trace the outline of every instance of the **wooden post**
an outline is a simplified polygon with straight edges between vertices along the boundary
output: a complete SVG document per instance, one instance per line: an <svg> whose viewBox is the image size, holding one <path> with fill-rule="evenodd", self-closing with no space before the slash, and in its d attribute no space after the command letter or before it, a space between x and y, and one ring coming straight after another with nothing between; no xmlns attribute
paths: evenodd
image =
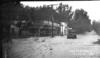
<svg viewBox="0 0 100 58"><path fill-rule="evenodd" d="M39 36L40 38L40 31L41 33L40 29L41 29L40 27L38 31L39 31L38 37Z"/></svg>

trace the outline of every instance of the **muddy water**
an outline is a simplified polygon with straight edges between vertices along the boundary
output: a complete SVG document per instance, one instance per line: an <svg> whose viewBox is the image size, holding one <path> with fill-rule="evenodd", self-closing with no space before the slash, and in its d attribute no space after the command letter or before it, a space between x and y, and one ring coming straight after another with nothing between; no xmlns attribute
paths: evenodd
<svg viewBox="0 0 100 58"><path fill-rule="evenodd" d="M89 33L87 33L82 35L82 33L80 36L79 34L77 39L67 39L67 37L65 36L57 36L53 38L47 37L37 38L40 40L35 41L33 36L31 39L25 40L13 40L13 44L12 42L11 47L9 50L9 54L8 52L9 58L100 58L100 51L99 53L100 49L100 45L99 44L97 45L98 44L93 44L93 42L96 42L100 37L93 32ZM46 41L41 41L44 40Z"/></svg>

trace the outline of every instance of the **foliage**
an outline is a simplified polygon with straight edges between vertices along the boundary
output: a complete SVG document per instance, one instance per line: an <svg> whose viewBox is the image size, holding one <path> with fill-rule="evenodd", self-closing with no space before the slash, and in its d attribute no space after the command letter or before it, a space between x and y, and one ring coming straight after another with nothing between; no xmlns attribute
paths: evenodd
<svg viewBox="0 0 100 58"><path fill-rule="evenodd" d="M26 8L22 7L22 6L19 2L18 4L15 2L11 3L13 2L4 4L0 7L2 11L1 10L2 14L2 24L10 24L14 23L15 20L21 23L20 25L24 25L25 28L27 28L33 24L31 23L39 23L37 24L42 25L42 21L44 20L53 21L51 20L52 16L54 18L54 22L61 23L59 22L64 22L68 23L69 27L71 27L76 30L78 30L76 31L80 30L79 33L81 33L80 31L84 32L85 31L90 31L91 27L90 21L86 11L85 12L82 8L81 10L77 9L75 12L74 20L71 20L72 16L73 16L72 7L66 4L64 4L60 3L58 7L56 8L58 9L53 9L53 6L55 5L45 5L42 7L34 7L30 8L29 6L24 7ZM25 21L25 24L22 23L22 21Z"/></svg>
<svg viewBox="0 0 100 58"><path fill-rule="evenodd" d="M57 19L60 21L62 21L68 23L72 15L71 13L72 11L71 12L72 7L66 4L65 5L61 3L60 2L59 6L58 6L56 11L58 11L57 15Z"/></svg>
<svg viewBox="0 0 100 58"><path fill-rule="evenodd" d="M18 14L18 10L19 6L17 5L15 4L17 3L8 3L1 5L0 9L1 7L1 12L2 18L5 22L6 19L8 21L15 19L14 17ZM8 20L8 19L9 19L10 20Z"/></svg>
<svg viewBox="0 0 100 58"><path fill-rule="evenodd" d="M92 25L95 32L96 30L96 33L100 35L100 22L93 21L93 24Z"/></svg>
<svg viewBox="0 0 100 58"><path fill-rule="evenodd" d="M82 9L81 10L77 9L75 12L74 18L73 18L71 22L70 20L69 26L74 29L75 29L77 33L83 33L89 31L93 30L92 29L91 23L89 22L91 22L87 14L87 12Z"/></svg>

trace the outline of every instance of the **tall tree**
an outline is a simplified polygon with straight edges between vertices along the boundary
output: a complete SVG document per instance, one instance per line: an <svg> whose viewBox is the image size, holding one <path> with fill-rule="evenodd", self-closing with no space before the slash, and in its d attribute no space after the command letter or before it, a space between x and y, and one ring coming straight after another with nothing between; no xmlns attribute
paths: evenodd
<svg viewBox="0 0 100 58"><path fill-rule="evenodd" d="M87 14L87 12L82 9L78 9L74 11L76 12L75 13L73 18L70 22L69 26L77 31L77 33L84 33L85 32L93 30L92 29L91 22Z"/></svg>
<svg viewBox="0 0 100 58"><path fill-rule="evenodd" d="M56 11L58 12L57 17L57 19L61 21L66 22L68 23L72 15L71 14L72 10L71 12L72 7L66 4L64 4L60 3L59 6L58 6Z"/></svg>
<svg viewBox="0 0 100 58"><path fill-rule="evenodd" d="M1 30L2 32L2 37L3 35L2 39L3 38L7 37L5 38L10 39L9 36L10 38L10 25L12 22L13 21L14 21L17 16L19 12L18 9L21 8L19 1L18 2L14 1L16 2L12 2L2 3L4 4L0 5L1 13L1 18L2 16L0 23Z"/></svg>
<svg viewBox="0 0 100 58"><path fill-rule="evenodd" d="M1 9L1 13L2 19L1 23L5 30L6 28L6 32L8 29L10 32L10 27L12 23L13 25L14 21L20 21L21 22L23 20L27 19L27 16L24 14L26 14L23 7L22 6L18 0L18 2L14 1L16 2L11 2L2 4L0 7ZM21 27L21 24L20 25ZM9 27L8 28L8 26L9 26ZM19 26L19 28L20 28L20 27ZM8 33L9 33L9 32L8 31Z"/></svg>

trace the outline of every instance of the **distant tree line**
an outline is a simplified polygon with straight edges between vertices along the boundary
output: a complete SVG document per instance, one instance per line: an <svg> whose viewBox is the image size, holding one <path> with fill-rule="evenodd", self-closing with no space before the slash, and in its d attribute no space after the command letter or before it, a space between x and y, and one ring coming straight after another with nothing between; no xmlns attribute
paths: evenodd
<svg viewBox="0 0 100 58"><path fill-rule="evenodd" d="M88 16L86 11L82 9L79 9L75 10L75 12L72 11L72 7L66 4L64 4L60 3L58 7L55 9L53 9L54 5L46 5L38 7L28 7L30 6L23 7L23 5L17 2L11 2L3 4L0 6L0 7L2 14L1 12L2 19L1 24L3 27L7 26L11 25L12 24L16 21L18 21L17 25L20 25L18 26L20 31L19 30L19 34L20 34L22 30L21 28L26 28L32 25L32 21L34 23L38 23L42 24L40 23L44 20L51 20L50 17L53 16L54 18L54 22L60 23L61 22L66 22L70 28L72 28L76 30L78 34L79 33L83 33L89 31L91 31L92 28L90 22L92 21L88 18L90 17ZM9 28L7 29L8 31L10 27L8 28L9 27L7 27L4 29ZM24 20L25 22L24 24L22 23ZM24 25L24 27L21 26ZM3 28L2 29L3 31Z"/></svg>

